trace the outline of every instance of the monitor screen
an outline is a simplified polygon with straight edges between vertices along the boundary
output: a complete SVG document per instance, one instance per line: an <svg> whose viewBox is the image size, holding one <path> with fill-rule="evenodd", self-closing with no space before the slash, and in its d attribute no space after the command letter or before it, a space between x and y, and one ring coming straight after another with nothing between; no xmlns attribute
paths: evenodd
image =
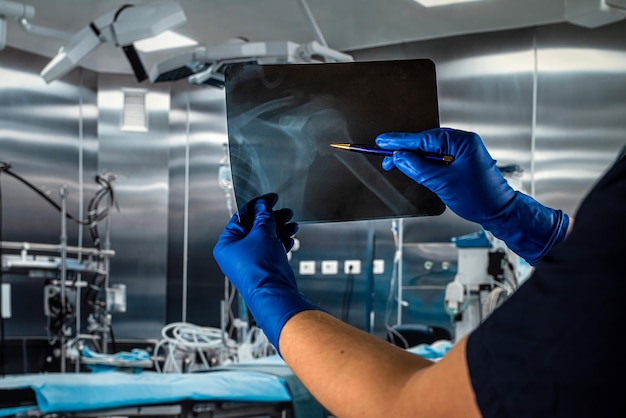
<svg viewBox="0 0 626 418"><path fill-rule="evenodd" d="M288 207L294 211L294 220L298 222L324 222L439 215L445 210L445 205L434 193L405 176L398 170L386 171L381 168L383 156L358 153L332 148L330 143L357 143L374 145L376 136L385 132L416 132L439 126L439 119L435 67L432 61L425 59L314 64L289 64L281 65L235 64L228 67L225 74L226 104L230 162L236 203L239 208L252 198L270 192L278 193L279 199L275 208Z"/></svg>

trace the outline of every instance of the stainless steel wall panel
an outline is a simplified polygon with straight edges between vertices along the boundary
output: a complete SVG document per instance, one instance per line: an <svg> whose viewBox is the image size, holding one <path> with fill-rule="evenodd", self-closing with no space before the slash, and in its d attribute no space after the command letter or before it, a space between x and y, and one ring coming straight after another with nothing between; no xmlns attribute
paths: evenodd
<svg viewBox="0 0 626 418"><path fill-rule="evenodd" d="M188 190L188 175L189 125L189 111L190 103L188 91L190 87L187 83L176 83L171 86L169 157L168 226L168 249L166 304L166 322L168 323L186 320L185 307L182 299L186 297L187 273L187 253L185 247L187 238L186 225Z"/></svg>
<svg viewBox="0 0 626 418"><path fill-rule="evenodd" d="M219 89L207 89L190 86L186 83L176 83L172 89L172 109L176 115L172 127L170 169L170 225L168 280L168 322L184 320L197 324L220 327L220 303L224 296L224 277L212 256L212 249L218 236L230 217L225 192L218 186L218 174L220 162L223 156L223 144L227 143L224 91Z"/></svg>
<svg viewBox="0 0 626 418"><path fill-rule="evenodd" d="M51 199L60 203L60 188L66 187L68 212L79 218L85 218L84 207L97 188L95 183L97 146L96 137L96 73L79 69L69 74L62 82L47 86L38 75L46 62L40 57L7 48L0 52L0 160L11 163L14 171L48 194ZM59 244L61 233L61 216L59 212L28 188L7 175L2 175L2 241ZM6 337L46 336L46 322L43 312L43 279L4 274L4 281L12 284L13 316L5 322ZM68 222L68 246L91 245L88 235L72 222Z"/></svg>
<svg viewBox="0 0 626 418"><path fill-rule="evenodd" d="M623 41L626 34L626 24L622 22L592 31L569 25L556 25L537 28L538 99L537 104L537 143L534 156L536 163L535 181L537 197L547 204L562 208L573 215L582 198L615 158L616 154L626 142L626 97L623 93L626 85L626 46Z"/></svg>
<svg viewBox="0 0 626 418"><path fill-rule="evenodd" d="M224 156L223 145L227 141L224 91L219 89L196 89L190 93L191 104L190 125L189 197L188 272L188 321L196 323L204 323L218 328L220 324L220 302L224 296L224 277L212 256L212 250L219 235L230 218L230 214L225 194L218 184L218 175L220 162Z"/></svg>
<svg viewBox="0 0 626 418"><path fill-rule="evenodd" d="M127 291L127 312L112 315L116 338L158 338L165 321L165 305L167 250L167 229L169 178L169 121L170 99L168 85L138 86L133 77L100 74L98 80L98 107L99 111L98 132L99 147L98 158L99 171L113 173L116 177L114 187L119 210L111 215L111 247L117 253L111 259L110 284L125 283ZM123 93L124 88L146 89L145 102L148 128L146 132L122 131Z"/></svg>

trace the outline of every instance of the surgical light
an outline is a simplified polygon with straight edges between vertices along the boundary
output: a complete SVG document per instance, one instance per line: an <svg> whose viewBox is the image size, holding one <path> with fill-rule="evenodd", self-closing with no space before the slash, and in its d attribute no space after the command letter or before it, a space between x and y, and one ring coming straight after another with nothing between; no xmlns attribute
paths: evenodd
<svg viewBox="0 0 626 418"><path fill-rule="evenodd" d="M150 71L149 78L151 82L172 82L186 77L190 84L217 87L225 87L225 71L228 65L242 63L272 64L335 62L350 62L354 60L352 56L329 47L318 25L305 0L297 0L300 5L314 32L316 40L301 44L289 41L270 41L262 42L250 41L241 37L234 38L221 43L205 46L198 46L192 50L188 50L178 55L157 63Z"/></svg>
<svg viewBox="0 0 626 418"><path fill-rule="evenodd" d="M150 82L167 82L187 78L191 84L219 87L224 87L224 71L228 64L243 63L275 64L298 63L331 62L350 62L354 60L352 56L325 46L316 41L300 44L288 41L250 42L243 39L233 39L223 43L209 46L200 46L191 51L187 51L156 64L149 73Z"/></svg>
<svg viewBox="0 0 626 418"><path fill-rule="evenodd" d="M168 30L156 36L141 40L134 43L136 49L142 52L148 53L163 50L195 46L199 43L192 39L172 31Z"/></svg>
<svg viewBox="0 0 626 418"><path fill-rule="evenodd" d="M47 83L51 82L60 78L77 66L79 62L101 44L108 42L122 48L133 70L138 81L143 81L147 76L133 43L147 38L153 37L165 31L179 26L186 22L186 16L180 5L175 1L150 3L138 6L126 5L105 14L89 23L74 35L70 39L42 71L41 75Z"/></svg>

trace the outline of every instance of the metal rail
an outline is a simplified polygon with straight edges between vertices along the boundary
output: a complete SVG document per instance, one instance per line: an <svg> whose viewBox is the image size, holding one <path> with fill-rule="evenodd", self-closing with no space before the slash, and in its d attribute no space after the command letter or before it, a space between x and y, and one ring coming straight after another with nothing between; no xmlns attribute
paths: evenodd
<svg viewBox="0 0 626 418"><path fill-rule="evenodd" d="M64 247L60 244L50 244L38 243L22 242L0 241L0 248L9 250L43 252L54 252L61 253ZM73 246L67 246L66 248L67 254L79 254L91 256L114 256L116 251L109 249L86 248Z"/></svg>

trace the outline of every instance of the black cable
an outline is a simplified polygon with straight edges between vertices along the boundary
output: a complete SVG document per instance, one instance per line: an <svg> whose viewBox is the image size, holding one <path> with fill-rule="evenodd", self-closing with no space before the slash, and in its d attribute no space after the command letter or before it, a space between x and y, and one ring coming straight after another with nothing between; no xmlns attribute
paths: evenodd
<svg viewBox="0 0 626 418"><path fill-rule="evenodd" d="M67 212L65 217L77 223L88 227L96 248L100 249L100 242L97 228L97 224L108 216L114 204L114 194L111 182L102 176L97 175L95 180L101 187L90 201L88 207L88 216L86 220L79 219ZM4 172L11 176L25 185L36 193L59 211L62 211L62 207L29 181L11 170L11 163L0 162L0 172ZM105 196L109 196L109 205L104 209L99 212L98 208L102 200Z"/></svg>
<svg viewBox="0 0 626 418"><path fill-rule="evenodd" d="M110 182L102 176L98 175L95 180L101 185L101 189L97 191L88 204L87 217L89 224L89 231L95 247L100 249L100 239L97 227L98 223L104 219L109 215L110 210L114 204L115 200L113 189ZM102 199L107 196L109 205L99 213L98 208L102 200Z"/></svg>
<svg viewBox="0 0 626 418"><path fill-rule="evenodd" d="M11 165L7 163L0 163L0 172L3 171L12 177L21 182L40 196L47 202L53 206L59 211L63 210L59 204L53 200L46 194L40 190L33 184L27 180L23 177L16 173L11 170ZM67 212L66 217L80 224L84 225L88 225L87 221L83 221L73 216Z"/></svg>
<svg viewBox="0 0 626 418"><path fill-rule="evenodd" d="M27 180L11 170L11 165L8 163L0 163L0 173L2 171L18 180L31 189L59 211L62 211L62 207L43 192ZM80 220L76 218L67 212L66 216L67 218L76 222L83 225L88 225L87 221Z"/></svg>
<svg viewBox="0 0 626 418"><path fill-rule="evenodd" d="M58 293L56 293L49 295L47 302L50 314L48 318L48 331L55 336L62 336L64 331L64 326L75 317L75 309L72 305L69 298L66 294L63 299L59 290Z"/></svg>
<svg viewBox="0 0 626 418"><path fill-rule="evenodd" d="M137 81L137 82L141 82L148 78L148 76L142 61L133 44L132 43L121 47L127 59L130 64ZM114 20L116 22L122 11L133 6L132 4L125 4L120 7L116 12L114 16Z"/></svg>
<svg viewBox="0 0 626 418"><path fill-rule="evenodd" d="M106 208L102 212L98 213L98 208L100 204L102 199L106 196L110 196L112 201L113 195L113 191L110 182L101 176L99 175L94 179L102 187L96 193L89 203L88 206L88 217L89 221L94 222L98 222L104 219L108 215L111 204Z"/></svg>
<svg viewBox="0 0 626 418"><path fill-rule="evenodd" d="M100 248L100 241L99 234L97 228L97 223L94 221L97 217L97 207L101 199L100 197L102 194L100 189L94 196L90 201L88 205L87 218L90 224L89 226L89 230L93 243L96 248Z"/></svg>
<svg viewBox="0 0 626 418"><path fill-rule="evenodd" d="M110 324L108 324L109 332L111 339L111 352L116 353L117 351L116 345L116 341L112 325Z"/></svg>
<svg viewBox="0 0 626 418"><path fill-rule="evenodd" d="M85 288L83 295L83 301L87 306L91 307L94 312L95 313L99 307L103 306L103 303L98 301L98 298L102 289L102 285L105 280L105 276L97 272L93 276L88 282L88 284Z"/></svg>

